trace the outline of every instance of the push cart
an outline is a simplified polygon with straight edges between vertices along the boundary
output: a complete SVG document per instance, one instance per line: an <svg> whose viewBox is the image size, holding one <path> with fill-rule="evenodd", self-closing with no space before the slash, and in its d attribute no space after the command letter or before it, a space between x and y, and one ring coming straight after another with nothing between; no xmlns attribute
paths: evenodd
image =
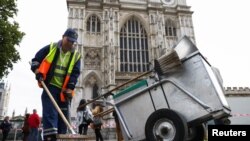
<svg viewBox="0 0 250 141"><path fill-rule="evenodd" d="M224 95L223 88L220 83L218 78L213 71L210 64L203 56L189 38L185 36L174 48L183 64L174 71L161 75L152 76L144 80L141 80L129 87L117 93L113 96L114 102L114 108L117 113L125 141L138 141L142 140L153 141L181 141L185 140L192 141L199 141L203 140L205 132L204 122L205 123L210 120L228 118L231 111Z"/></svg>

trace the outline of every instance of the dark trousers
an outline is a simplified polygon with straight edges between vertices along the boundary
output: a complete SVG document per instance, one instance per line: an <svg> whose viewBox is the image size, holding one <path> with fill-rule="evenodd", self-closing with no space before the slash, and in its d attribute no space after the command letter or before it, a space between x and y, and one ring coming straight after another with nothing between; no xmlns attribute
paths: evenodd
<svg viewBox="0 0 250 141"><path fill-rule="evenodd" d="M7 131L3 131L2 134L3 134L2 141L5 141L7 139L9 132Z"/></svg>
<svg viewBox="0 0 250 141"><path fill-rule="evenodd" d="M28 141L29 132L28 134L28 132L24 132L23 135L23 141Z"/></svg>
<svg viewBox="0 0 250 141"><path fill-rule="evenodd" d="M99 141L100 138L100 141L103 141L103 138L101 133L101 129L100 128L96 128L95 131L96 137L96 141Z"/></svg>
<svg viewBox="0 0 250 141"><path fill-rule="evenodd" d="M44 137L46 136L60 134L66 134L67 130L67 127L58 113L55 107L51 101L46 91L43 91L41 98L42 98L43 117L43 133ZM57 103L59 107L62 111L66 118L67 116L68 118L68 103L66 102L61 102L60 99L60 95L61 89L56 87L52 85L49 85L47 86L51 93L53 97Z"/></svg>
<svg viewBox="0 0 250 141"><path fill-rule="evenodd" d="M86 124L80 124L78 128L79 130L79 134L87 135L88 125ZM82 133L82 131L83 131L83 132Z"/></svg>
<svg viewBox="0 0 250 141"><path fill-rule="evenodd" d="M38 128L31 128L30 131L29 138L28 136L28 141L38 141L39 137L39 133Z"/></svg>

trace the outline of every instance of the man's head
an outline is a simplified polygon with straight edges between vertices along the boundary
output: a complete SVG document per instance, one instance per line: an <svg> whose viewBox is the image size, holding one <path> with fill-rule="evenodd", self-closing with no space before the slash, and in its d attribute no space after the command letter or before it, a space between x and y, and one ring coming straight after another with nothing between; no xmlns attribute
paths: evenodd
<svg viewBox="0 0 250 141"><path fill-rule="evenodd" d="M64 33L63 35L62 44L63 51L68 51L72 50L74 42L77 42L78 35L76 31L74 29L70 28L68 28Z"/></svg>
<svg viewBox="0 0 250 141"><path fill-rule="evenodd" d="M69 28L64 32L63 36L65 37L66 36L69 41L75 43L73 42L77 42L78 35L76 31L74 29L70 28Z"/></svg>

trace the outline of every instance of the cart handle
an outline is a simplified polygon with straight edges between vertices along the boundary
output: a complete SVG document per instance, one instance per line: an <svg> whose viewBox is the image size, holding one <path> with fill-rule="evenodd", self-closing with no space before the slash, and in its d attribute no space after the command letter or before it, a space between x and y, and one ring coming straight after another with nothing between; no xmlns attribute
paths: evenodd
<svg viewBox="0 0 250 141"><path fill-rule="evenodd" d="M94 118L96 116L104 116L114 111L114 108L110 108L110 109L104 111L95 115L94 114Z"/></svg>
<svg viewBox="0 0 250 141"><path fill-rule="evenodd" d="M153 71L151 70L149 71L144 73L138 76L137 77L130 80L114 88L107 92L102 95L100 95L97 97L91 100L90 100L86 103L79 106L78 109L80 109L91 103L92 103L99 99L103 97L108 97L106 96L112 95L112 92L130 83L138 79L151 73Z"/></svg>

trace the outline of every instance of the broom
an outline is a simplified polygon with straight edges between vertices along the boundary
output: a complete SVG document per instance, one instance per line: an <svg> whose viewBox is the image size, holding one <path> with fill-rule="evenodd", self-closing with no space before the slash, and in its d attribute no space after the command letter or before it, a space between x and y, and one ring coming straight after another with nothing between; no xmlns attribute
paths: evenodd
<svg viewBox="0 0 250 141"><path fill-rule="evenodd" d="M43 80L41 81L40 81L43 88L46 92L49 98L56 109L59 115L62 119L65 124L68 128L68 132L69 131L72 133L70 134L58 134L56 135L57 141L81 141L94 139L94 137L86 135L82 135L76 134L76 133L73 128L70 124L70 123L66 118L59 107L52 95L48 88L47 87ZM31 62L28 63L31 64Z"/></svg>
<svg viewBox="0 0 250 141"><path fill-rule="evenodd" d="M177 53L173 48L169 49L168 49L166 53L157 59L154 60L155 66L154 68L155 70L158 74L158 75L162 75L172 72L176 71L176 69L180 67L182 63L181 62Z"/></svg>
<svg viewBox="0 0 250 141"><path fill-rule="evenodd" d="M95 138L87 135L82 135L76 134L74 130L67 119L66 118L57 104L55 100L49 90L44 82L45 81L40 81L44 89L47 93L52 103L55 107L63 121L66 125L71 133L72 134L57 134L56 139L57 137L57 141L82 141L92 139L93 139Z"/></svg>

